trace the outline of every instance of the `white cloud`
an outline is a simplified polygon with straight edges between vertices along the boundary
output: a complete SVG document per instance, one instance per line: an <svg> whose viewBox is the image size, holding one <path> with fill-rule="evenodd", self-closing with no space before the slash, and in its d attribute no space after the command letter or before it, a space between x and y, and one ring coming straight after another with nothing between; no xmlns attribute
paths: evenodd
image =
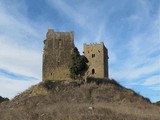
<svg viewBox="0 0 160 120"><path fill-rule="evenodd" d="M116 5L116 7L111 7L106 9L106 3L100 5L93 3L91 4L86 1L82 4L81 0L79 4L71 4L70 2L62 0L47 0L50 6L57 10L64 18L68 18L80 28L76 31L82 31L86 34L82 34L75 42L82 52L82 44L90 42L99 42L103 41L109 50L109 65L111 65L109 69L110 75L112 78L116 78L118 80L126 80L127 83L130 79L130 82L136 84L136 79L140 79L142 76L146 75L148 76L153 73L158 71L160 67L160 59L158 55L156 56L152 54L160 50L159 31L160 31L159 26L159 17L150 17L150 11L151 9L149 3L142 1L138 1L135 9L133 14L126 15L124 19L122 14L121 17L117 17L123 9L127 4L117 5L113 2L114 3L107 2L109 7L111 5ZM20 2L15 2L12 6L8 6L5 4L0 4L0 41L1 45L0 50L0 68L16 74L23 75L30 77L35 77L41 80L41 72L42 52L39 48L41 43L44 38L45 31L43 31L46 26L29 20L29 19L26 15L28 11L24 1ZM117 37L114 29L120 29L117 27L122 27L127 27L132 26L133 31L135 32L129 39L124 42L120 35ZM122 20L126 19L128 26L123 20L124 26L119 20L115 20L113 26L117 28L107 28L107 24L108 25L113 22L114 18L122 18ZM13 84L15 88L10 87L16 90L16 83L22 85L27 84L25 80L19 81L15 80ZM5 78L3 75L0 79L0 84L5 85L4 80L12 83L11 79ZM142 24L147 26L140 30ZM118 44L120 39L123 44L124 45ZM2 95L8 94L3 91ZM47 21L43 22L48 25ZM5 0L2 1L1 3L5 2ZM49 23L49 25L54 25ZM111 30L111 32L107 31ZM130 8L127 9L131 10Z"/></svg>
<svg viewBox="0 0 160 120"><path fill-rule="evenodd" d="M0 5L0 41L1 45L0 50L0 69L1 69L13 74L23 76L35 78L39 80L29 80L27 81L22 79L17 81L15 77L14 79L8 78L3 74L0 75L0 89L1 87L0 95L6 97L13 98L16 94L21 92L26 89L30 86L39 82L40 81L41 77L42 57L42 51L38 49L40 45L37 45L38 41L38 40L42 40L39 43L43 44L42 39L43 39L41 33L40 35L40 30L35 27L38 23L34 23L35 25L23 15L21 9L18 7L25 8L25 4L23 2L19 2L9 7L7 4L3 4L3 0Z"/></svg>
<svg viewBox="0 0 160 120"><path fill-rule="evenodd" d="M8 7L2 4L0 6L0 22L1 30L3 29L3 31L1 31L1 34L3 33L4 36L4 32L5 33L10 36L13 34L14 34L18 35L22 37L22 33L24 34L23 36L25 36L27 34L34 35L32 36L38 37L38 32L32 27L31 22L28 21L25 16L24 16L20 13L16 10L15 10L16 8L14 10L16 11L17 11L15 14L8 12L5 7L7 7L9 9ZM13 10L13 9L10 9L12 10ZM9 35L8 33L9 31Z"/></svg>
<svg viewBox="0 0 160 120"><path fill-rule="evenodd" d="M105 18L101 19L97 19L102 15L101 12L100 13L98 9L100 6L96 6L97 8L95 9L94 7L90 6L88 7L89 4L86 2L82 2L78 4L74 4L74 6L63 0L47 0L49 5L51 5L51 7L56 8L61 14L66 16L72 20L76 25L81 27L82 29L86 31L85 38L87 38L87 39L79 40L82 41L88 42L89 41L96 42L100 42L105 40L103 39L106 39L107 34L106 36L105 22ZM91 40L88 40L89 39Z"/></svg>
<svg viewBox="0 0 160 120"><path fill-rule="evenodd" d="M40 79L41 75L42 51L38 50L40 45L37 45L39 39L42 39L37 28L33 27L33 23L26 18L21 12L22 9L26 8L24 2L18 2L18 4L14 4L10 7L2 1L0 5L0 41L1 45L0 50L0 68L13 73L26 76L33 77ZM42 41L41 42L43 45Z"/></svg>
<svg viewBox="0 0 160 120"><path fill-rule="evenodd" d="M144 62L139 63L141 62L135 62L137 63L131 62L127 62L130 64L124 64L126 63L122 64L124 63L119 64L119 66L110 69L111 76L109 77L116 78L118 80L125 80L130 81L142 78L147 75L148 76L158 71L160 67L159 61L158 58L155 62L154 60L153 63L145 64L140 67L135 67L138 65Z"/></svg>
<svg viewBox="0 0 160 120"><path fill-rule="evenodd" d="M50 0L48 1L50 5L54 5L52 6L59 10L63 12L62 13L66 15L70 18L72 19L70 20L72 20L81 26L84 26L85 25L85 21L84 17L85 19L84 15L80 14L80 13L77 9L79 8L75 9L62 0L57 0L59 1L55 0Z"/></svg>
<svg viewBox="0 0 160 120"><path fill-rule="evenodd" d="M27 89L32 85L36 84L41 80L34 80L30 81L22 80L16 80L10 79L6 77L0 75L0 88L1 88L0 92L0 96L7 97L11 99L20 93Z"/></svg>
<svg viewBox="0 0 160 120"><path fill-rule="evenodd" d="M158 90L159 92L160 88L160 85L158 85L160 84L149 87L150 89L154 90ZM159 96L160 96L160 95L159 94Z"/></svg>
<svg viewBox="0 0 160 120"><path fill-rule="evenodd" d="M73 5L73 6L69 3L62 0L58 1L53 0L49 0L50 5L58 10L62 14L66 15L68 17L73 21L78 24L83 28L86 28L90 30L92 34L88 34L79 41L78 42L78 46L82 51L82 47L79 47L81 43L88 42L86 41L95 42L100 42L101 40L107 42L105 43L109 43L108 46L113 45L109 50L109 57L110 57L109 61L111 65L114 65L114 68L110 68L111 77L119 79L132 80L139 78L145 75L150 74L158 70L159 70L159 57L154 58L150 58L150 56L149 55L153 53L159 49L160 41L159 43L158 36L158 31L157 24L158 18L156 19L150 18L150 13L149 15L150 7L148 3L142 2L138 2L138 9L135 13L130 15L128 18L123 18L125 19L132 22L133 25L133 20L137 25L133 28L138 31L140 30L140 26L144 20L151 21L148 25L149 28L143 32L142 30L141 33L137 34L137 33L131 38L130 42L126 43L123 43L126 45L122 46L118 46L116 43L115 46L112 42L116 42L116 40L111 38L113 37L107 33L105 22L107 22L107 18L106 17L102 19L98 22L97 23L93 22L99 20L99 15L101 15L100 11L95 11L91 11L92 7L87 8L86 10L86 4ZM128 58L123 58L123 62L120 58L117 57L121 55L117 55L116 51L119 51L118 54L129 54ZM123 51L120 49L124 49L125 46L126 50L127 51ZM106 36L109 36L110 39L107 39ZM111 13L107 12L106 16ZM141 67L136 67L139 66L142 65ZM99 7L103 7L103 4L102 6ZM84 11L85 8L85 13Z"/></svg>
<svg viewBox="0 0 160 120"><path fill-rule="evenodd" d="M114 63L117 65L115 65L113 69L112 67L110 73L113 78L116 77L117 79L126 80L135 80L138 78L140 78L145 75L149 75L160 70L160 57L158 53L156 52L160 51L160 36L159 31L160 31L159 27L158 27L160 23L157 21L159 21L159 17L157 15L156 19L154 18L150 19L148 24L148 28L144 31L142 31L131 38L131 40L127 43L125 45L126 50L122 52L117 52L123 55L127 53L129 55L124 57L126 58L120 59L122 58L117 58L117 61ZM121 51L121 48L119 48L119 51ZM112 51L115 52L117 51Z"/></svg>
<svg viewBox="0 0 160 120"><path fill-rule="evenodd" d="M158 75L156 75L149 78L145 80L144 85L148 86L155 85L159 84L160 86L160 74ZM160 88L159 87L159 89L160 89Z"/></svg>
<svg viewBox="0 0 160 120"><path fill-rule="evenodd" d="M0 50L0 60L1 60L0 64L0 68L11 72L17 74L19 74L32 77L39 78L40 80L41 76L41 69L42 55L43 54L33 50L27 49L24 47L15 45L14 43L8 42L9 40L7 38L3 37L0 36L0 41L1 45Z"/></svg>

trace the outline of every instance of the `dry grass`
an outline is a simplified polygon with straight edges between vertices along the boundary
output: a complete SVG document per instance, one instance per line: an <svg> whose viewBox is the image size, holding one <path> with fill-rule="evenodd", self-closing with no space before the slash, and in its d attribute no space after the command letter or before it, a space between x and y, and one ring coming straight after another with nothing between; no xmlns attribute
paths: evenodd
<svg viewBox="0 0 160 120"><path fill-rule="evenodd" d="M160 101L159 101L155 103L156 105L160 106Z"/></svg>
<svg viewBox="0 0 160 120"><path fill-rule="evenodd" d="M9 101L9 99L8 98L4 98L0 96L0 103L4 102L5 101Z"/></svg>
<svg viewBox="0 0 160 120"><path fill-rule="evenodd" d="M114 81L108 81L103 82L99 81L86 83L82 83L74 81L49 81L47 82L43 82L37 85L32 87L26 91L19 95L9 102L4 102L0 104L0 116L1 120L159 120L160 116L160 108L155 105L151 104L148 100L131 90L125 88L120 85ZM93 109L89 109L90 106Z"/></svg>

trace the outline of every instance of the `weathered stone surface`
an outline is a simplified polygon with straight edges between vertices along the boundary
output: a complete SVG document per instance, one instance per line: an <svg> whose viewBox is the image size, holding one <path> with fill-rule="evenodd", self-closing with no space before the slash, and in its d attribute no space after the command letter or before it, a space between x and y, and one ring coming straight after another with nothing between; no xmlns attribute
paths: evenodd
<svg viewBox="0 0 160 120"><path fill-rule="evenodd" d="M88 64L89 68L87 72L86 71L86 76L100 78L108 78L108 51L106 47L105 48L104 43L99 43L101 44L85 44L83 45L84 49L84 54L88 60L89 62Z"/></svg>
<svg viewBox="0 0 160 120"><path fill-rule="evenodd" d="M55 32L54 30L50 29L49 29L46 35L46 40L44 40L43 62L43 71L42 75L43 81L48 80L69 80L70 78L69 65L70 67L71 61L71 54L74 48L74 36L73 32ZM89 67L84 77L91 77L104 78L108 78L108 51L106 47L105 47L103 43L99 43L101 44L88 44L90 45L84 44L84 54L88 60L89 61L88 65Z"/></svg>
<svg viewBox="0 0 160 120"><path fill-rule="evenodd" d="M43 80L54 80L56 79L63 80L61 79L65 80L69 78L69 66L71 62L71 58L70 56L74 47L74 37L73 32L54 32L54 30L50 29L49 29L46 36L46 40L44 40L44 44L43 59L43 71L42 75Z"/></svg>

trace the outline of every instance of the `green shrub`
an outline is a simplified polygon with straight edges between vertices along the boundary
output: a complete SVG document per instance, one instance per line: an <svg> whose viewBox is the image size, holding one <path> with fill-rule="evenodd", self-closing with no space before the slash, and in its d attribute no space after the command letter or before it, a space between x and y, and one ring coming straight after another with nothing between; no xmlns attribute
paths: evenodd
<svg viewBox="0 0 160 120"><path fill-rule="evenodd" d="M160 106L160 101L156 102L157 103L155 104Z"/></svg>
<svg viewBox="0 0 160 120"><path fill-rule="evenodd" d="M70 67L70 76L73 80L74 79L78 78L79 74L81 76L83 72L87 69L87 65L88 61L86 57L82 55L81 56L77 48L75 46L73 53L71 55L72 63Z"/></svg>

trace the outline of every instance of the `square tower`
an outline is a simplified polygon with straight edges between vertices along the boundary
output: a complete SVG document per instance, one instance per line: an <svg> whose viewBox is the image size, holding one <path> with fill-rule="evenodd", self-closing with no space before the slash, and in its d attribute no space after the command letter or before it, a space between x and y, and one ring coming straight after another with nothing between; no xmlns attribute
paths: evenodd
<svg viewBox="0 0 160 120"><path fill-rule="evenodd" d="M89 67L87 73L86 71L86 76L90 77L103 78L109 78L108 69L108 51L106 47L105 47L103 42L99 44L85 44L83 45L84 49L84 54L85 56L88 60L89 61L88 66Z"/></svg>
<svg viewBox="0 0 160 120"><path fill-rule="evenodd" d="M43 81L46 80L64 80L69 79L69 66L71 62L71 55L72 51L74 48L74 37L73 32L54 32L54 30L50 29L49 29L46 35L46 40L44 40L43 60L42 77Z"/></svg>

